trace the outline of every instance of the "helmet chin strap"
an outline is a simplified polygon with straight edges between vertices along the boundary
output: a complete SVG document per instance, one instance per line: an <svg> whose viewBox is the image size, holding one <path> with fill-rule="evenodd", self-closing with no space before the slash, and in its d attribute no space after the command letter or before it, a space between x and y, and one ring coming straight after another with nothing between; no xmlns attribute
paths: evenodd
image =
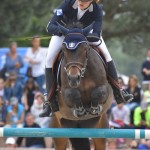
<svg viewBox="0 0 150 150"><path fill-rule="evenodd" d="M85 9L89 8L93 1L89 4L89 6L82 10L87 10Z"/></svg>

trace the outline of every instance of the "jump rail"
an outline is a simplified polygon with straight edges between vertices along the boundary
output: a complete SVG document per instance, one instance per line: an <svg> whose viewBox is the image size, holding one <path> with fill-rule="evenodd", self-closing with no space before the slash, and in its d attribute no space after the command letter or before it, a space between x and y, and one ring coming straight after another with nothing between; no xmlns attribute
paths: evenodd
<svg viewBox="0 0 150 150"><path fill-rule="evenodd" d="M85 138L89 137L94 138L124 138L141 139L150 139L150 130L138 129L88 129L83 128L85 129L79 128L81 129L65 128L0 128L0 137L62 137L69 138L67 137L74 138Z"/></svg>

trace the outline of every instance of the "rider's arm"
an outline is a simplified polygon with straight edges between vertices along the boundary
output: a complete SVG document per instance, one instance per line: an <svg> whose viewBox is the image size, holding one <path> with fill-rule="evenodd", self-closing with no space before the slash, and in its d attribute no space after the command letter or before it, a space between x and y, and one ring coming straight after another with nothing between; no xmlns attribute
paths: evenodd
<svg viewBox="0 0 150 150"><path fill-rule="evenodd" d="M48 30L46 31L52 35L56 35L61 36L61 33L56 23L57 22L59 22L60 24L60 22L63 18L63 16L67 10L68 9L70 0L64 0L57 10L56 11L53 17L49 23L48 24L46 29Z"/></svg>
<svg viewBox="0 0 150 150"><path fill-rule="evenodd" d="M103 15L102 6L101 5L97 5L97 7L95 15L95 21L94 19L95 22L93 28L93 35L100 37L100 35L102 28L102 23Z"/></svg>

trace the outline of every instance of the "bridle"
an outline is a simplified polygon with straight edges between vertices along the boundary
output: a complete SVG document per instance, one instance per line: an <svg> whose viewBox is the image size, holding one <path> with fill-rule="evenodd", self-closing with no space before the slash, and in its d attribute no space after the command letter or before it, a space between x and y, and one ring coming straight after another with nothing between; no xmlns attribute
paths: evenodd
<svg viewBox="0 0 150 150"><path fill-rule="evenodd" d="M78 69L80 72L80 77L84 77L86 70L88 59L88 55L89 49L86 50L86 55L85 59L83 63L79 62L68 62L64 68L68 76L68 74L69 70L74 67L74 68L78 68Z"/></svg>

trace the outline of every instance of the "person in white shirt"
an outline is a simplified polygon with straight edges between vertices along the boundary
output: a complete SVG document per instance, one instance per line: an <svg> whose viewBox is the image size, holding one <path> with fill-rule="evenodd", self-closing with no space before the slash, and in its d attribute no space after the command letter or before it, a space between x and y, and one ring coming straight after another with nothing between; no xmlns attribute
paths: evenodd
<svg viewBox="0 0 150 150"><path fill-rule="evenodd" d="M39 114L42 112L43 108L43 97L42 93L38 92L35 94L35 96L34 103L31 108L31 113L34 117L35 118L35 122L40 125L41 128L48 128L50 124L50 118L49 117L41 118L40 119Z"/></svg>
<svg viewBox="0 0 150 150"><path fill-rule="evenodd" d="M122 103L120 104L119 104L112 108L112 121L122 121L125 125L129 125L130 123L130 111L128 107L127 107Z"/></svg>
<svg viewBox="0 0 150 150"><path fill-rule="evenodd" d="M38 85L41 92L45 92L44 91L43 87L45 79L44 71L43 62L45 55L45 51L44 49L40 47L40 40L38 36L34 36L32 40L32 47L28 48L25 56L25 62L27 62L31 68L32 76L34 78Z"/></svg>
<svg viewBox="0 0 150 150"><path fill-rule="evenodd" d="M5 94L4 89L4 82L3 78L0 78L0 96L4 97L4 92Z"/></svg>

